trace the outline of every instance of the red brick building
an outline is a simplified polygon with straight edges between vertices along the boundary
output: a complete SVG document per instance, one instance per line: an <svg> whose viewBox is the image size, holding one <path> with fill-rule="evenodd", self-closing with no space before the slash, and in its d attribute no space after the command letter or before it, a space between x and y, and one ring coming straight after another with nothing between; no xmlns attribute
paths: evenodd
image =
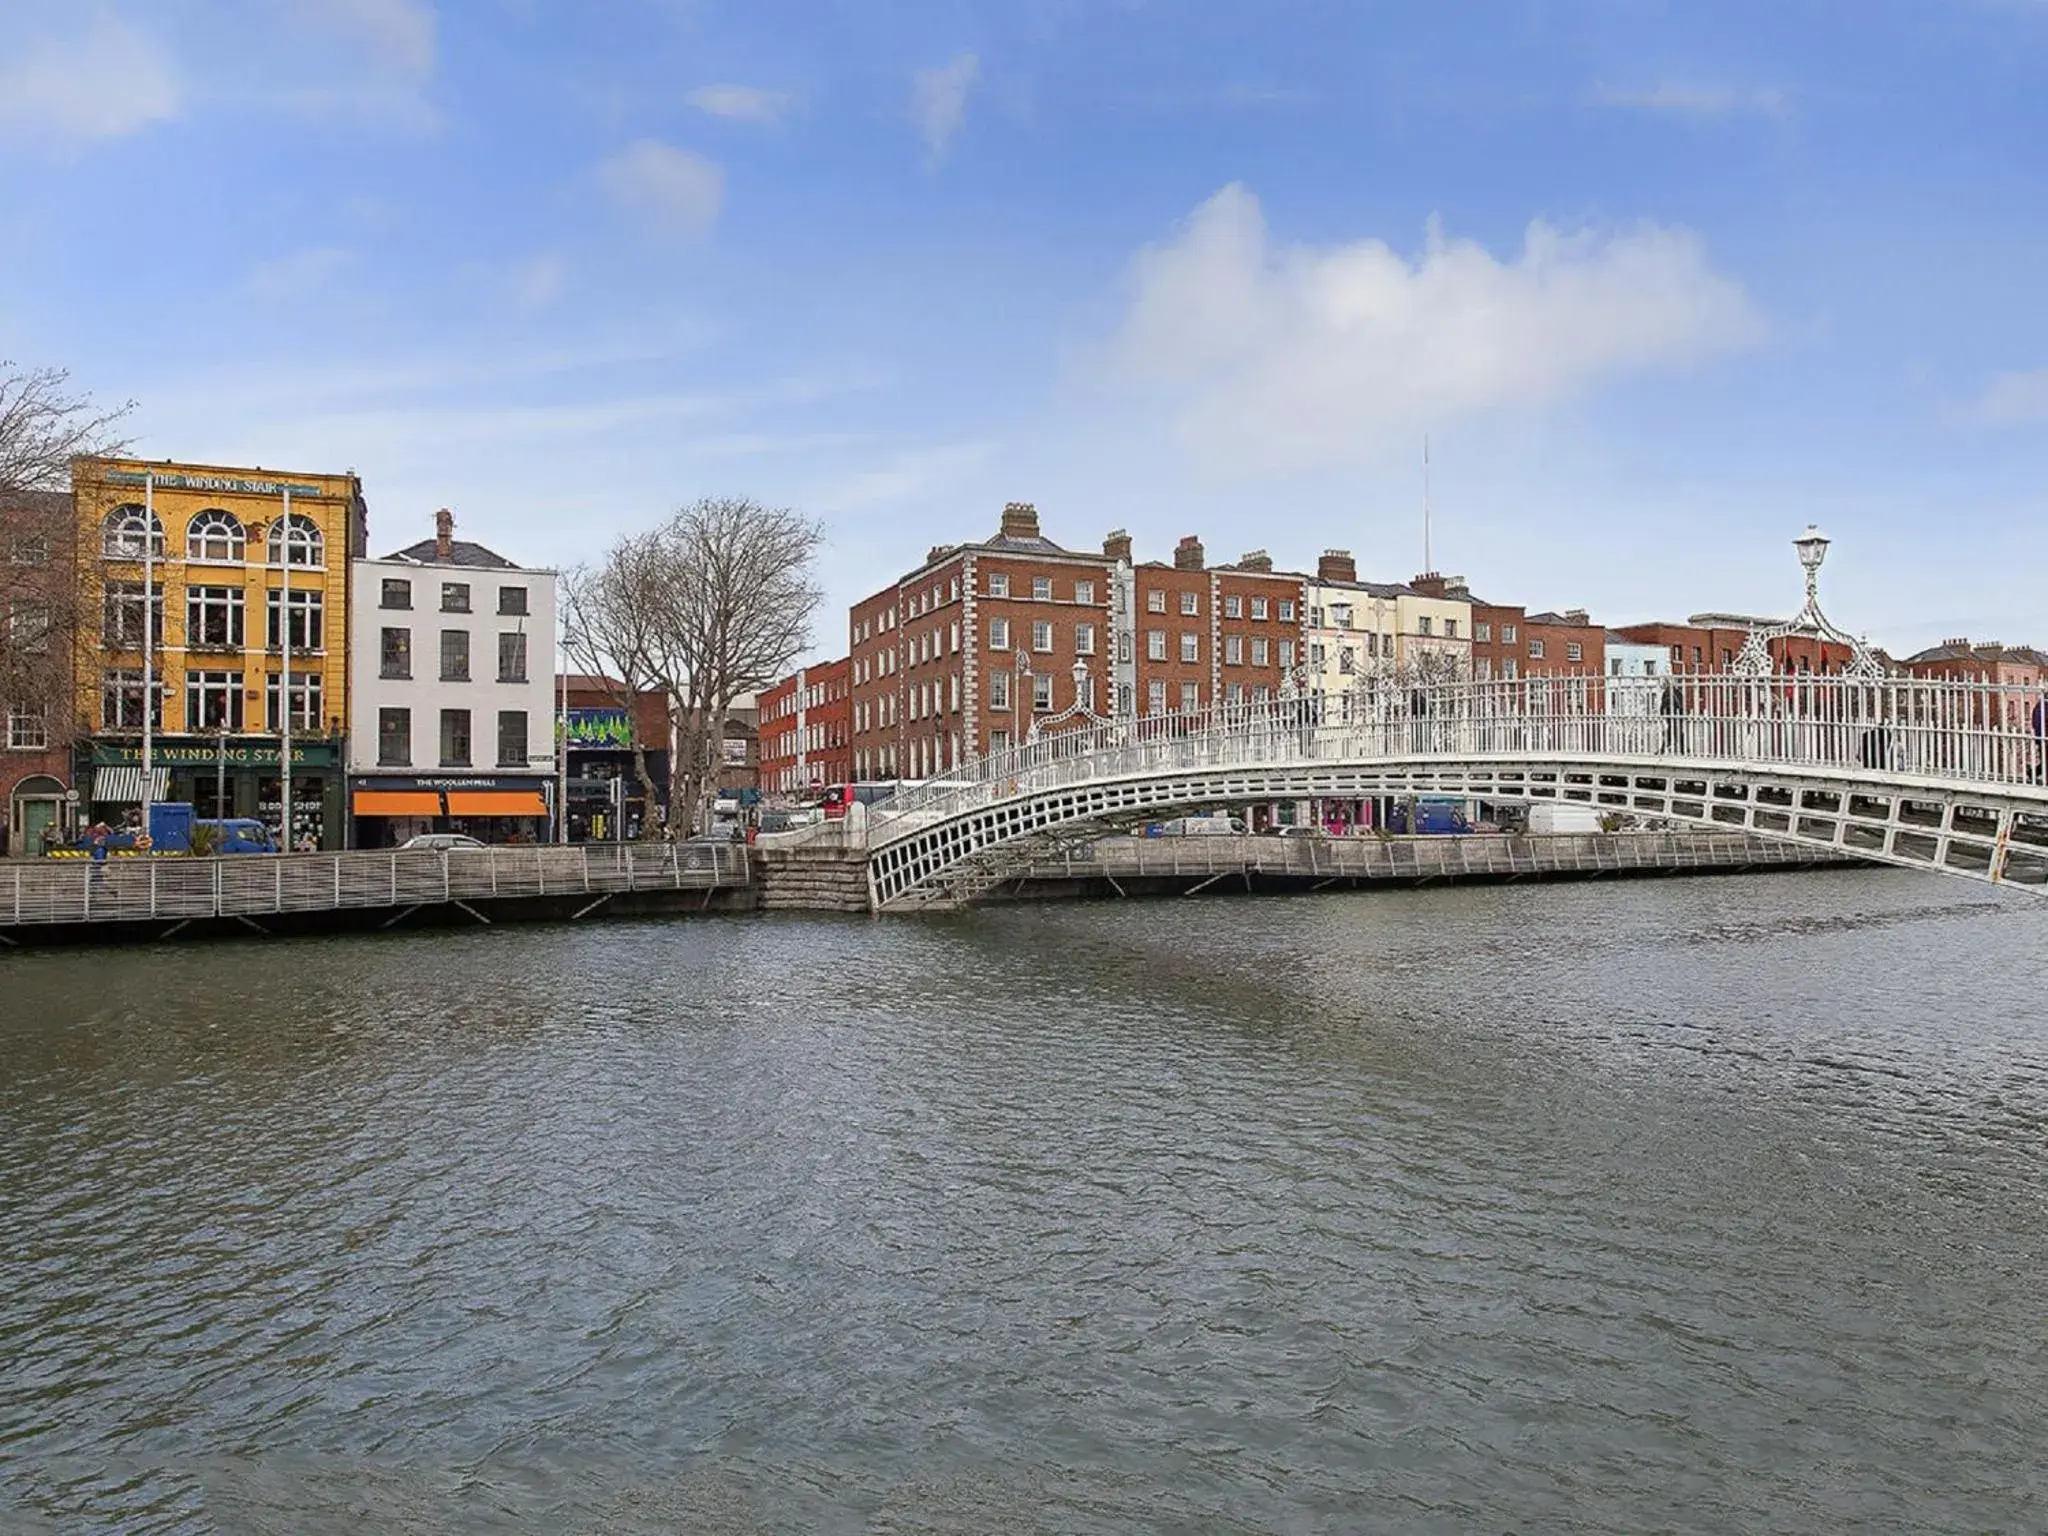
<svg viewBox="0 0 2048 1536"><path fill-rule="evenodd" d="M1138 712L1143 716L1202 709L1218 703L1256 703L1278 695L1285 678L1299 663L1305 617L1305 579L1300 575L1275 572L1266 551L1250 551L1235 564L1209 569L1199 537L1181 538L1171 564L1149 562L1134 566L1134 645Z"/></svg>
<svg viewBox="0 0 2048 1536"><path fill-rule="evenodd" d="M2006 698L2004 712L2007 725L2020 729L2030 724L2032 711L2043 696L2044 683L2048 683L2048 655L2031 646L2007 646L1993 640L1976 644L1964 638L1952 638L1908 658L1901 664L1904 671L1915 677L2004 686L2020 691Z"/></svg>
<svg viewBox="0 0 2048 1536"><path fill-rule="evenodd" d="M978 542L933 548L922 566L853 606L848 619L852 776L858 780L932 777L970 757L1005 747L1026 736L1034 719L1044 727L1108 708L1110 583L1115 563L1106 555L1067 550L1041 535L1037 510L1026 502L1006 505L996 535Z"/></svg>
<svg viewBox="0 0 2048 1536"><path fill-rule="evenodd" d="M0 492L0 813L0 852L31 855L40 851L46 834L63 839L73 832L77 809L65 798L73 784L71 748L76 734L78 707L71 657L76 625L85 614L75 559L77 545L72 496L58 492Z"/></svg>
<svg viewBox="0 0 2048 1536"><path fill-rule="evenodd" d="M1605 673L1606 627L1593 623L1584 609L1528 613L1525 606L1489 603L1473 595L1462 577L1431 574L1414 577L1410 587L1429 596L1468 601L1472 604L1472 677L1478 681L1560 677L1602 677Z"/></svg>
<svg viewBox="0 0 2048 1536"><path fill-rule="evenodd" d="M809 798L826 785L853 780L851 661L842 658L806 667L761 692L758 699L759 765L761 793L771 798Z"/></svg>
<svg viewBox="0 0 2048 1536"><path fill-rule="evenodd" d="M1598 678L1605 675L1606 626L1593 623L1584 609L1571 609L1561 613L1548 611L1525 615L1523 629L1524 677Z"/></svg>
<svg viewBox="0 0 2048 1536"><path fill-rule="evenodd" d="M1216 653L1212 583L1198 538L1181 539L1171 564L1148 562L1135 565L1135 658L1139 712L1146 716L1203 709L1215 701L1219 661Z"/></svg>
<svg viewBox="0 0 2048 1536"><path fill-rule="evenodd" d="M1648 623L1617 627L1614 632L1632 643L1664 646L1670 656L1671 671L1684 674L1717 674L1732 671L1752 630L1774 627L1777 621L1733 614L1699 614L1684 624ZM1849 647L1814 634L1791 634L1770 642L1774 671L1785 674L1803 672L1835 675L1842 672L1853 658Z"/></svg>
<svg viewBox="0 0 2048 1536"><path fill-rule="evenodd" d="M633 691L616 679L572 672L557 677L557 691L566 708L569 833L572 840L611 840L623 830L629 838L662 817L670 790L671 736L666 694L656 689ZM654 789L654 807L651 815L634 762L633 745L636 733Z"/></svg>
<svg viewBox="0 0 2048 1536"><path fill-rule="evenodd" d="M1144 716L1273 697L1299 660L1305 611L1303 577L1275 572L1263 550L1232 565L1210 568L1199 538L1182 539L1171 562L1132 563L1131 539L1120 531L1106 537L1101 553L1067 549L1044 537L1034 506L1011 502L994 537L971 544L935 547L918 569L853 606L849 616L849 723L853 779L932 778L964 760L1028 738L1034 722L1042 732L1080 725L1113 712L1119 674L1134 712Z"/></svg>

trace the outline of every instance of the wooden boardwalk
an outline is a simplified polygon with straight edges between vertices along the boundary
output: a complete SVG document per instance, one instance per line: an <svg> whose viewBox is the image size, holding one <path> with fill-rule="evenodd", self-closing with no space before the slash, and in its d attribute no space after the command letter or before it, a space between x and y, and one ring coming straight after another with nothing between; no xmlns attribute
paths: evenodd
<svg viewBox="0 0 2048 1536"><path fill-rule="evenodd" d="M1313 838L1246 836L1111 837L1035 859L1003 884L1006 892L1044 882L1073 881L1172 883L1190 894L1240 876L1244 887L1319 889L1338 885L1696 872L1835 866L1863 862L1852 857L1741 833L1671 831L1652 833Z"/></svg>
<svg viewBox="0 0 2048 1536"><path fill-rule="evenodd" d="M296 929L318 914L390 913L389 926L427 908L452 908L487 922L484 912L507 903L544 901L574 917L623 894L712 891L749 884L748 850L739 844L620 844L496 846L482 849L350 852L193 858L175 856L110 858L103 866L77 859L25 860L0 865L0 943L52 936L67 929L124 928L167 936L195 923L228 920L267 933L277 918L297 918Z"/></svg>

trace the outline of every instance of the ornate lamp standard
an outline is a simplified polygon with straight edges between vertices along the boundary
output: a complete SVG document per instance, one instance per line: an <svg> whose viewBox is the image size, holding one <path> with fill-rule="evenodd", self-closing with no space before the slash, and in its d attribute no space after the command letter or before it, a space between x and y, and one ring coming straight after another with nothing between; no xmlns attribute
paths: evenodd
<svg viewBox="0 0 2048 1536"><path fill-rule="evenodd" d="M1013 704L1013 715L1015 731L1014 748L1020 754L1026 742L1026 736L1024 695L1026 682L1033 678L1029 652L1020 646L1014 653L1015 677ZM1035 735L1036 725L1034 720L1031 729Z"/></svg>
<svg viewBox="0 0 2048 1536"><path fill-rule="evenodd" d="M1818 599L1818 576L1831 541L1817 526L1811 525L1793 543L1805 575L1805 601L1799 613L1785 623L1750 631L1734 664L1736 674L1758 678L1769 677L1774 671L1771 643L1794 634L1814 634L1849 649L1851 659L1844 669L1844 676L1871 681L1883 679L1887 671L1860 637L1853 636L1837 627L1822 612Z"/></svg>

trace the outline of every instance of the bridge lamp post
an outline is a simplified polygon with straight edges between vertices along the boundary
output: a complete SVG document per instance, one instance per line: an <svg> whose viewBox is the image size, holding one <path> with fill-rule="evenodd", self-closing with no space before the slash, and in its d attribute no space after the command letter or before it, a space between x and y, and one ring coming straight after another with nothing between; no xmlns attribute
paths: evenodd
<svg viewBox="0 0 2048 1536"><path fill-rule="evenodd" d="M1860 637L1852 636L1829 620L1820 607L1817 580L1832 541L1813 524L1792 542L1804 573L1805 597L1801 611L1785 623L1750 630L1733 669L1740 675L1767 679L1776 667L1771 652L1771 643L1791 635L1816 635L1823 641L1840 645L1849 651L1850 660L1843 670L1846 677L1869 681L1882 679L1887 671Z"/></svg>
<svg viewBox="0 0 2048 1536"><path fill-rule="evenodd" d="M1013 703L1013 720L1015 731L1013 747L1021 762L1021 753L1025 743L1025 696L1027 683L1034 675L1031 669L1029 652L1020 646L1013 654L1016 674Z"/></svg>

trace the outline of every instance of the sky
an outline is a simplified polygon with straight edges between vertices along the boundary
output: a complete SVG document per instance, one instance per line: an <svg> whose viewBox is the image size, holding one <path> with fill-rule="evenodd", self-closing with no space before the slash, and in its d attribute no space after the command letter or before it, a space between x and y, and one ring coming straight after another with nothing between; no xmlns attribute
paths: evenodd
<svg viewBox="0 0 2048 1536"><path fill-rule="evenodd" d="M572 566L699 495L744 495L810 512L827 530L818 654L844 649L844 608L948 543L992 534L1005 501L1035 502L1048 537L1086 549L1120 526L1154 559L1195 533L1218 562L1260 547L1294 570L1341 546L1376 580L1424 570L1425 437L1431 562L1491 601L1588 609L1609 624L1798 605L1793 538L1812 521L1834 537L1822 597L1836 622L1900 650L1956 636L2048 643L2048 0L1023 0L0 0L0 359L63 368L104 403L132 399L135 449L153 457L362 474L376 554L426 536L445 505L462 533L524 564Z"/></svg>

